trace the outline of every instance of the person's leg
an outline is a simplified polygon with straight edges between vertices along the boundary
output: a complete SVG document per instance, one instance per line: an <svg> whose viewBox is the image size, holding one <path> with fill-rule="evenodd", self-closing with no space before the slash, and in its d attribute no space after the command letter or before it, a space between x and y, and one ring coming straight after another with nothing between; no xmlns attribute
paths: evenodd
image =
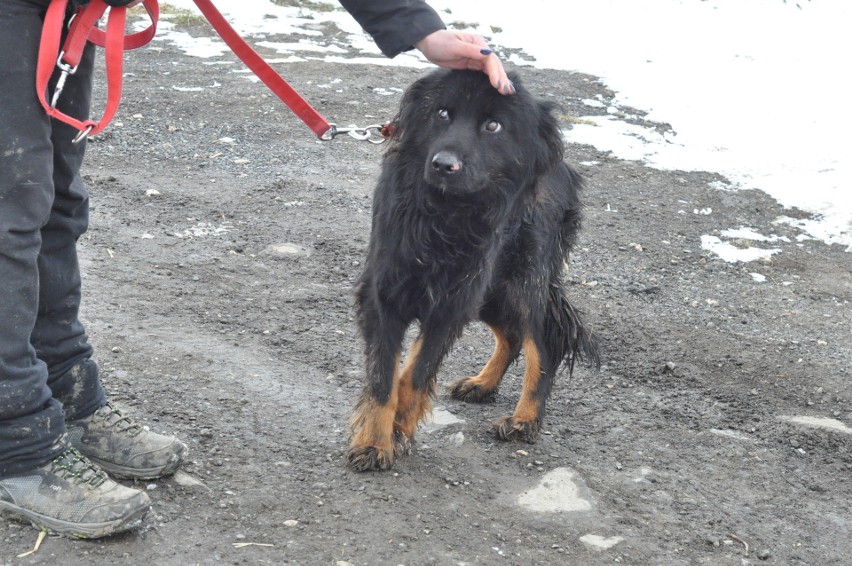
<svg viewBox="0 0 852 566"><path fill-rule="evenodd" d="M35 92L35 68L43 8L24 0L12 0L0 6L0 73L3 77L3 87L0 91L0 198L0 292L0 432L0 477L43 465L63 450L62 436L65 430L62 408L47 385L48 369L31 345L30 338L37 317L39 296L39 277L38 258L42 242L41 229L49 219L53 198L53 152L50 121L39 104Z"/></svg>
<svg viewBox="0 0 852 566"><path fill-rule="evenodd" d="M47 365L49 387L53 396L63 405L69 443L112 475L134 479L150 479L173 473L180 464L187 447L173 437L160 435L146 430L107 402L99 377L99 369L92 357L93 351L78 316L81 297L81 282L76 244L78 239L88 228L89 199L87 191L80 174L86 143L72 143L77 131L59 120L51 120L53 204L48 218L41 229L41 245L38 261L39 286L38 315L30 339L39 359ZM90 111L94 48L90 43L75 74L68 79L56 106L66 114L81 119L88 117Z"/></svg>
<svg viewBox="0 0 852 566"><path fill-rule="evenodd" d="M64 247L56 230L41 230L54 224L54 147L51 138L52 126L37 99L34 87L36 61L43 16L50 0L4 0L0 5L0 76L4 77L0 95L0 207L0 397L0 513L24 519L39 527L79 537L100 537L138 526L151 505L146 493L119 485L70 445L62 407L48 384L48 366L30 343L40 315L39 295L56 296L50 289L41 294L45 281L40 276L43 246L49 254ZM62 345L55 351L75 352L79 359L86 357L84 337L70 346ZM79 275L76 269L66 275L72 288ZM65 198L57 199L60 213L69 208ZM93 387L85 397L95 400L98 390ZM52 279L63 275L48 267ZM56 303L47 302L45 311L57 308ZM76 327L66 335L77 334Z"/></svg>
<svg viewBox="0 0 852 566"><path fill-rule="evenodd" d="M77 130L58 120L52 120L51 141L53 150L52 171L54 198L48 221L41 229L41 247L38 259L39 281L39 309L31 340L39 359L48 364L48 383L53 395L63 406L66 420L78 419L91 414L107 402L99 378L97 365L90 359L93 351L78 317L81 297L81 282L77 251L77 240L87 231L89 216L89 197L80 173L86 146L86 142L72 143ZM56 106L69 116L81 119L89 115L91 99L94 46L89 43L75 74L69 77Z"/></svg>

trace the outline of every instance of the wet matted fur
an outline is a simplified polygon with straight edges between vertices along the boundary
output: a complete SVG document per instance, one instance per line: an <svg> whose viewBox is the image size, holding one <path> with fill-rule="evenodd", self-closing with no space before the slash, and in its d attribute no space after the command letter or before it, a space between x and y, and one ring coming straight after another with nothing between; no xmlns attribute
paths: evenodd
<svg viewBox="0 0 852 566"><path fill-rule="evenodd" d="M396 121L397 129L386 156L374 196L372 228L367 260L357 288L358 321L366 346L366 382L352 418L348 464L353 470L390 469L396 457L407 452L419 422L429 413L440 364L469 321L482 320L492 329L496 339L495 352L478 375L456 381L450 388L451 397L472 403L492 399L508 366L524 351L525 370L522 391L514 413L494 424L499 439L534 442L539 433L554 377L563 361L571 367L577 358L598 363L596 342L565 294L561 276L581 225L580 175L563 161L563 143L552 104L534 98L513 73L516 95L501 96L480 72L438 70L415 82L404 94ZM400 368L402 342L408 326L418 320L420 332Z"/></svg>

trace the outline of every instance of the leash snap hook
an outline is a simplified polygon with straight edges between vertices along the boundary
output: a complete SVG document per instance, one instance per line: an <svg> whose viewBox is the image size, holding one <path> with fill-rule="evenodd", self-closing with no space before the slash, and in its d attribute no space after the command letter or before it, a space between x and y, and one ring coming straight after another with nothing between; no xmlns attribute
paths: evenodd
<svg viewBox="0 0 852 566"><path fill-rule="evenodd" d="M382 126L378 125L372 125L365 127L350 126L348 127L339 127L335 124L331 123L328 131L324 133L320 139L323 141L328 141L332 140L337 136L344 133L359 141L368 141L374 144L380 144L386 140L381 134L382 130ZM373 130L380 136L377 140L373 137Z"/></svg>
<svg viewBox="0 0 852 566"><path fill-rule="evenodd" d="M76 73L78 66L72 66L62 61L66 51L61 51L57 60L56 68L60 69L61 73L57 81L51 101L50 108L55 109L59 98L64 88L67 77Z"/></svg>

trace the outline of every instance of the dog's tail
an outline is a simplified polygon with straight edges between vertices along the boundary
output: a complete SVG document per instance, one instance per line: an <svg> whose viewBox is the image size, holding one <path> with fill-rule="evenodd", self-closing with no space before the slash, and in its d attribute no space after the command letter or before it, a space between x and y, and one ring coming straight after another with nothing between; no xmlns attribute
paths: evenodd
<svg viewBox="0 0 852 566"><path fill-rule="evenodd" d="M569 302L560 283L555 283L550 285L548 301L549 312L544 326L545 332L545 338L551 358L550 362L554 368L563 362L567 362L569 374L573 373L574 363L579 359L596 368L600 369L600 359L598 343L596 335L584 324L581 313Z"/></svg>

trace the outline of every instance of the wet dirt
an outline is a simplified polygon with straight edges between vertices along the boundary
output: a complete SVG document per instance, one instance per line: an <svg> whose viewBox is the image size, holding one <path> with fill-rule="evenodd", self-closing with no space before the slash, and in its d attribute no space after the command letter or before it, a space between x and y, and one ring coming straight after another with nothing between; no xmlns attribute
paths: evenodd
<svg viewBox="0 0 852 566"><path fill-rule="evenodd" d="M212 65L160 43L128 55L122 108L113 126L90 142L85 173L92 199L91 229L80 241L85 298L83 315L111 398L154 429L179 435L191 447L188 461L177 477L141 484L155 504L142 529L106 540L78 541L49 536L33 557L15 558L33 547L37 532L27 525L0 520L0 564L570 564L794 564L839 565L852 561L852 391L850 387L852 256L840 247L802 238L797 228L773 222L781 215L804 217L757 191L722 191L709 184L726 180L713 173L654 170L585 146L568 144L567 157L587 178L585 231L570 263L569 292L601 338L603 366L599 373L582 367L557 379L541 439L536 445L503 443L492 437L491 422L511 412L520 390L522 365L512 366L494 403L470 406L439 395L435 419L420 430L415 451L386 473L351 473L345 467L347 420L363 379L362 345L353 321L353 285L364 259L369 231L371 194L383 148L344 137L322 143L228 54ZM306 61L276 65L289 82L327 117L340 123L380 123L392 117L401 93L423 70ZM581 101L613 97L594 76L523 67L521 73L530 90L560 103L569 137L572 117L596 112ZM701 237L744 226L790 239L767 244L732 240L733 245L781 248L769 261L729 264L701 247ZM441 385L478 371L493 349L488 330L475 324L464 334L438 376ZM792 417L832 419L802 423Z"/></svg>

